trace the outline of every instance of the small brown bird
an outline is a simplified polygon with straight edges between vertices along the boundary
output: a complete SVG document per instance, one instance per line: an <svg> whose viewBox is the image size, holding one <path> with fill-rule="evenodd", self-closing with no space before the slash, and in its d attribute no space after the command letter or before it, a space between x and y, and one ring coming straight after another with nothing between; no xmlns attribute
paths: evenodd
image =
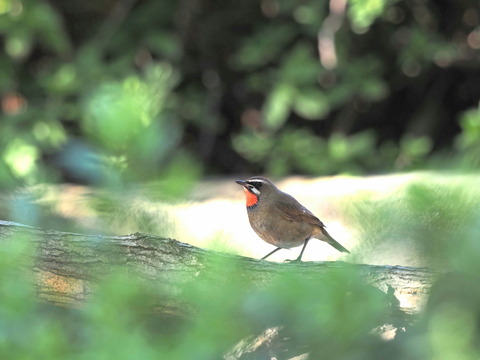
<svg viewBox="0 0 480 360"><path fill-rule="evenodd" d="M299 246L303 244L303 247L298 258L292 261L297 262L301 260L304 251L309 241L313 237L326 242L339 251L348 253L350 252L329 235L322 222L294 198L278 189L271 181L264 177L257 176L244 180L237 180L236 183L243 186L246 197L246 201L247 211L250 223L253 229L264 241L278 247L261 259L265 259L277 251L283 248L291 248Z"/></svg>

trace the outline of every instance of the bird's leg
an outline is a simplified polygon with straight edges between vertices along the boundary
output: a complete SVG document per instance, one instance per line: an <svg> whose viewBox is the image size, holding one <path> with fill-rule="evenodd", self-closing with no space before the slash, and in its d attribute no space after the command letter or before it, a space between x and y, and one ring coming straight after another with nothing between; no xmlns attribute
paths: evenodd
<svg viewBox="0 0 480 360"><path fill-rule="evenodd" d="M278 247L272 251L260 259L262 260L266 259L268 257L279 250L283 248Z"/></svg>
<svg viewBox="0 0 480 360"><path fill-rule="evenodd" d="M311 238L307 238L305 241L301 251L297 259L293 260L285 260L285 262L295 263L296 262L302 262L301 259L303 255L305 249L310 239Z"/></svg>

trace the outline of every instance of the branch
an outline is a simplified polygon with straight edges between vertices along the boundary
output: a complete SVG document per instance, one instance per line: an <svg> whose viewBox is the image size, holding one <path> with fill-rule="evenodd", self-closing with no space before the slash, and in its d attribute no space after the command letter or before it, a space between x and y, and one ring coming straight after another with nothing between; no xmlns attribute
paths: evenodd
<svg viewBox="0 0 480 360"><path fill-rule="evenodd" d="M427 292L438 273L430 269L395 266L384 266L353 264L338 262L308 262L296 264L275 263L202 249L172 239L139 233L122 236L105 236L70 233L42 229L0 220L0 251L3 251L4 244L21 239L32 242L38 250L32 255L34 263L33 268L36 275L37 295L42 299L59 304L70 305L80 305L92 292L93 286L109 271L119 266L137 274L146 281L161 282L175 290L171 293L180 294L182 287L189 282L196 281L204 274L212 263L226 260L235 263L236 267L255 284L261 286L269 283L283 274L296 272L308 278L317 279L330 272L347 267L355 269L367 282L398 299L399 307L408 313L417 312L426 299ZM209 272L208 277L221 283L225 276L217 272ZM185 299L172 299L177 303L184 303Z"/></svg>

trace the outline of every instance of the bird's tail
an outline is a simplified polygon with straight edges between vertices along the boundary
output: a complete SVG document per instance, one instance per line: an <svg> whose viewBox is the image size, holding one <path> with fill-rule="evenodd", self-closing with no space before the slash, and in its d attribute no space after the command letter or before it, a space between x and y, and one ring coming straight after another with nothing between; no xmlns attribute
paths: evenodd
<svg viewBox="0 0 480 360"><path fill-rule="evenodd" d="M350 253L349 251L338 242L328 233L326 229L322 228L322 233L326 236L322 240L326 242L336 249L341 252Z"/></svg>

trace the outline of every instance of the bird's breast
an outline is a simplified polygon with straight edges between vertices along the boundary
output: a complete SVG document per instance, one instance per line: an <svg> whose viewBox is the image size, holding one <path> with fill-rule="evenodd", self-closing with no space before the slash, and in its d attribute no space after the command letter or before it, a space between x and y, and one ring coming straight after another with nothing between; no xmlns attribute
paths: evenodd
<svg viewBox="0 0 480 360"><path fill-rule="evenodd" d="M304 243L305 239L310 237L312 232L310 224L291 221L281 218L276 219L272 213L266 214L260 214L253 212L249 212L249 217L250 223L253 229L258 235L261 238L268 243L283 248L290 248L298 246Z"/></svg>

